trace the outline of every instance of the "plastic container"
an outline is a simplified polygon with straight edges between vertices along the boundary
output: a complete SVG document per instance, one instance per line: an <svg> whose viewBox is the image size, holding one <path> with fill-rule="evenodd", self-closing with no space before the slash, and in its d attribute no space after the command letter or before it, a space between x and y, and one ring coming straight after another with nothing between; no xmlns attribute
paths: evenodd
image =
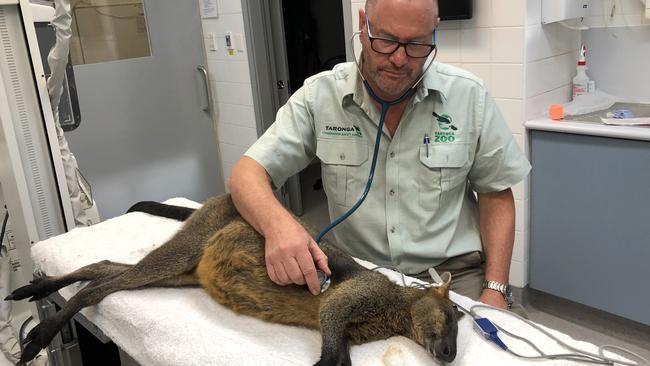
<svg viewBox="0 0 650 366"><path fill-rule="evenodd" d="M581 47L579 60L577 66L576 75L573 79L572 90L572 99L574 99L580 95L586 94L595 90L595 83L591 83L591 89L590 86L590 80L586 72L587 69L585 55L586 57L586 49L583 44Z"/></svg>

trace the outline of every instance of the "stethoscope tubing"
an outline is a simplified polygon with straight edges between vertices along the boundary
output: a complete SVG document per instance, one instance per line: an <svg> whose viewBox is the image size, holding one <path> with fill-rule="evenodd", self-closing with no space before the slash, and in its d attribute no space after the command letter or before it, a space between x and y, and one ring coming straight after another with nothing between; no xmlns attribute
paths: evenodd
<svg viewBox="0 0 650 366"><path fill-rule="evenodd" d="M401 103L415 91L415 89L423 79L430 66L432 65L437 53L437 46L434 55L425 69L420 76L409 89L404 92L399 98L391 101L387 101L379 97L373 90L369 83L364 77L359 64L356 58L354 60L359 74L367 91L373 99L381 105L381 111L378 125L370 171L366 185L363 193L354 205L346 212L335 220L318 234L315 238L315 242L319 243L326 234L339 224L345 220L357 210L364 201L368 194L373 181L379 149L385 118L390 107ZM357 30L349 40L354 54L354 37L361 33ZM435 31L434 33L434 44L435 42Z"/></svg>

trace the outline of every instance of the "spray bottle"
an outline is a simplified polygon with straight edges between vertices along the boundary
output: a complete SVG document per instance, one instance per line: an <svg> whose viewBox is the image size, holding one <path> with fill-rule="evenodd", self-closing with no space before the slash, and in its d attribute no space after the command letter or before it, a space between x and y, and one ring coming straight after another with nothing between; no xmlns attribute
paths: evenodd
<svg viewBox="0 0 650 366"><path fill-rule="evenodd" d="M592 82L590 86L590 80L586 73L587 68L586 63L586 48L583 44L580 50L579 59L577 65L577 70L576 75L573 79L572 97L574 98L580 95L585 94L592 91L596 87Z"/></svg>

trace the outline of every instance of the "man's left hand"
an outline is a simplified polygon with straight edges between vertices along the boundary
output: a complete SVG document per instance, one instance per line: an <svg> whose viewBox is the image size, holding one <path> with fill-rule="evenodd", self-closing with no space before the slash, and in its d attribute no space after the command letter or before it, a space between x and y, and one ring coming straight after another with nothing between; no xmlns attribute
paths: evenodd
<svg viewBox="0 0 650 366"><path fill-rule="evenodd" d="M507 303L504 298L502 294L497 291L492 290L488 289L484 289L479 299L480 302L499 308L504 309L508 309Z"/></svg>

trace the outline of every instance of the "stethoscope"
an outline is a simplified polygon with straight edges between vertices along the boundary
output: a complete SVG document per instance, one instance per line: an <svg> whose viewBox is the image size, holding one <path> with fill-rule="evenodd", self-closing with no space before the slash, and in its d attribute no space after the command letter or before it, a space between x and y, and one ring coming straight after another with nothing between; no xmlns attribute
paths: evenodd
<svg viewBox="0 0 650 366"><path fill-rule="evenodd" d="M366 198L369 192L373 180L385 118L390 107L398 105L414 93L416 88L424 78L424 76L433 63L437 54L436 33L434 29L433 36L434 52L427 66L413 85L398 98L391 101L387 101L381 98L376 94L363 74L359 62L355 56L354 60L356 67L364 85L369 94L375 101L381 105L381 109L370 170L367 182L363 193L354 205L345 213L336 219L316 236L314 240L318 244L327 233L339 224L345 220L357 210ZM329 286L330 280L322 271L317 270L321 286L321 292L324 292ZM350 46L354 55L354 38L360 35L361 31L355 31L350 38ZM403 46L401 44L398 48Z"/></svg>

